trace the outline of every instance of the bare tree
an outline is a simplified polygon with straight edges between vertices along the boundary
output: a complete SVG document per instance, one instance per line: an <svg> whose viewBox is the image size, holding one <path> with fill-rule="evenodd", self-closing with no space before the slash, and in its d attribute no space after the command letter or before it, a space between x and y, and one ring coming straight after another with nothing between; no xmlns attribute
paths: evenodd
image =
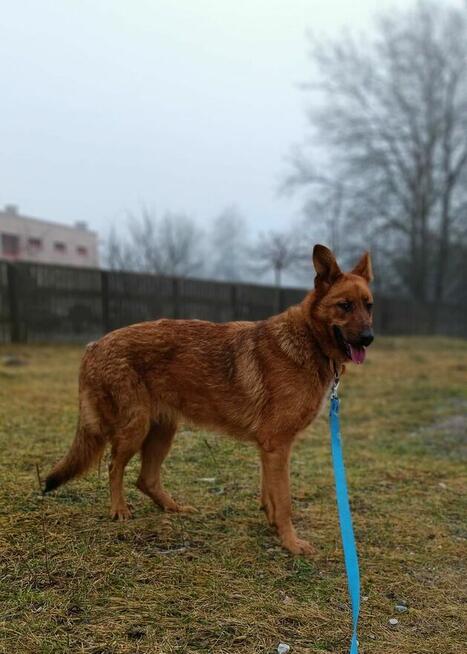
<svg viewBox="0 0 467 654"><path fill-rule="evenodd" d="M112 267L119 267L126 269L178 276L186 276L200 271L203 264L202 249L201 245L202 235L195 223L185 214L167 212L160 220L151 210L143 208L140 215L130 214L128 218L127 232L126 237L118 237L114 228L110 233L106 248L108 264Z"/></svg>
<svg viewBox="0 0 467 654"><path fill-rule="evenodd" d="M103 247L103 255L104 265L111 270L130 270L136 267L133 259L132 252L125 242L120 239L115 227L113 224L106 239L105 239Z"/></svg>
<svg viewBox="0 0 467 654"><path fill-rule="evenodd" d="M221 212L215 219L212 226L210 237L211 247L210 251L211 269L211 273L215 278L220 279L235 281L241 280L244 276L245 260L247 249L247 230L245 221L238 211L235 207L228 207Z"/></svg>
<svg viewBox="0 0 467 654"><path fill-rule="evenodd" d="M341 247L344 236L342 232L344 226L344 222L346 210L344 193L337 183L327 188L322 188L320 195L311 195L304 204L304 213L305 219L302 226L303 233L308 234L310 231L316 235L315 241L326 242L331 249L337 256L341 256ZM348 241L342 251L348 252Z"/></svg>
<svg viewBox="0 0 467 654"><path fill-rule="evenodd" d="M344 207L339 233L361 235L366 242L376 247L381 262L390 261L402 285L414 298L443 300L447 293L447 272L460 264L459 242L463 239L465 253L465 226L467 211L467 25L465 12L443 4L426 1L409 10L380 18L373 41L344 36L335 42L313 43L312 57L317 71L317 82L305 87L313 94L314 104L308 115L313 129L312 157L305 146L293 156L293 170L287 181L289 187L308 189L307 204L311 208L318 198L325 198L331 215L334 207Z"/></svg>
<svg viewBox="0 0 467 654"><path fill-rule="evenodd" d="M270 271L274 274L275 285L278 289L281 285L284 272L295 270L302 265L305 259L309 259L311 250L303 246L300 242L296 231L291 231L288 233L275 231L271 231L266 234L263 233L258 236L256 244L249 249L250 261L250 267L253 271L263 274Z"/></svg>
<svg viewBox="0 0 467 654"><path fill-rule="evenodd" d="M158 223L155 213L144 207L143 207L139 216L130 212L127 217L128 236L126 242L126 246L132 255L131 260L135 270L162 274L164 272L161 254L161 247L158 232Z"/></svg>

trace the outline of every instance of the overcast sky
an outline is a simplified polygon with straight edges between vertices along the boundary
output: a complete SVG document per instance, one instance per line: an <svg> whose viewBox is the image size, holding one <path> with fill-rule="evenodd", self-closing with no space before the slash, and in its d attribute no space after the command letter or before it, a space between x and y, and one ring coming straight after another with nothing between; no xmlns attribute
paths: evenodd
<svg viewBox="0 0 467 654"><path fill-rule="evenodd" d="M297 86L309 78L306 30L334 34L344 25L366 30L375 10L408 3L396 0L194 0L14 0L0 5L0 204L16 203L25 214L68 223L83 219L104 236L110 224L143 204L158 210L186 211L203 225L226 206L234 203L256 228L284 227L297 215L299 201L278 196L277 188L286 170L285 158L293 144L301 141L305 133L304 97Z"/></svg>

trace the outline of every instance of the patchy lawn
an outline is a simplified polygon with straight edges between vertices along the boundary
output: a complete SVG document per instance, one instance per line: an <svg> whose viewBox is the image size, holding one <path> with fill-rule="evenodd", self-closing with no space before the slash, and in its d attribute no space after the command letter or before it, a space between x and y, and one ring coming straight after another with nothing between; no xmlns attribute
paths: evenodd
<svg viewBox="0 0 467 654"><path fill-rule="evenodd" d="M180 432L165 468L165 482L175 496L198 507L199 513L186 516L164 515L134 488L139 463L135 458L127 469L126 482L135 517L126 524L109 521L106 470L93 472L42 500L38 487L36 463L43 477L72 440L76 417L76 384L80 349L75 347L1 347L0 354L14 353L28 361L25 366L0 366L0 652L11 653L152 653L273 653L280 641L290 644L292 654L348 651L350 620L334 493L326 415L320 419L295 449L292 468L295 519L299 532L317 544L318 556L311 560L283 553L258 507L258 465L254 448L201 432ZM341 385L341 414L350 493L361 564L363 602L360 629L361 652L369 654L465 653L463 599L467 577L465 568L467 510L465 504L467 381L467 342L442 339L379 339L362 368L350 367ZM404 604L409 610L397 614L395 604ZM390 627L389 618L398 618L398 624Z"/></svg>

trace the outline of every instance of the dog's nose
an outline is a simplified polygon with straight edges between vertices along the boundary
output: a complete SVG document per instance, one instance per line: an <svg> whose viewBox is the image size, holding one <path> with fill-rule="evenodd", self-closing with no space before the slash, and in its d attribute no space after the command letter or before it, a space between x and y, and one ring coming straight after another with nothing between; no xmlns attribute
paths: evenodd
<svg viewBox="0 0 467 654"><path fill-rule="evenodd" d="M369 346L373 341L374 339L374 335L372 330L370 329L366 329L360 333L360 344L365 347Z"/></svg>

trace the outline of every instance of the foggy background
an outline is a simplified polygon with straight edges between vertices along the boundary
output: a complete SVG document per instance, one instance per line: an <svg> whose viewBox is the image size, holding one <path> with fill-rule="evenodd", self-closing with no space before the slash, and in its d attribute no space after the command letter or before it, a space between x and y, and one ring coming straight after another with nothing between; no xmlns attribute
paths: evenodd
<svg viewBox="0 0 467 654"><path fill-rule="evenodd" d="M454 0L444 3L379 1L303 1L195 2L125 1L35 2L22 0L2 5L0 44L1 121L0 204L15 202L25 214L68 223L84 220L100 234L102 263L110 267L219 278L310 285L310 247L318 240L332 246L343 259L353 260L364 247L372 250L381 288L423 300L465 300L467 181L466 3Z"/></svg>

